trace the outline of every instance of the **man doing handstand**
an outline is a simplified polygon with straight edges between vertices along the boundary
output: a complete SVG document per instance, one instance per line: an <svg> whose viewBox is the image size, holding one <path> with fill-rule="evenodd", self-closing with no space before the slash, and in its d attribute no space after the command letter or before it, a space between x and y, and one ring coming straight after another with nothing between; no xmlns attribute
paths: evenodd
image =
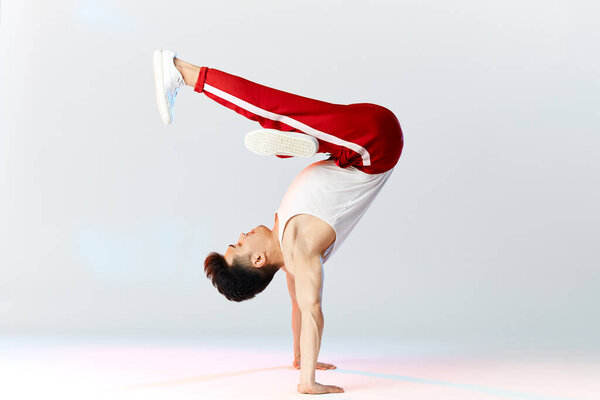
<svg viewBox="0 0 600 400"><path fill-rule="evenodd" d="M205 273L212 283L227 299L238 302L252 298L265 289L280 268L286 272L288 288L292 303L292 326L294 341L294 367L300 370L299 392L314 394L343 392L343 388L315 383L315 369L334 369L335 365L317 362L324 323L321 305L324 263L337 251L388 179L402 152L403 136L398 120L391 111L378 105L366 103L343 105L324 102L273 89L215 69L195 66L180 60L172 51L156 50L153 57L157 104L164 123L169 125L173 119L173 106L178 90L185 85L248 118L257 122L264 128L246 134L245 141L247 149L262 155L309 157L318 152L329 154L329 158L309 165L293 180L274 215L274 224L271 230L262 224L241 235L235 243L228 245L223 255L213 252L205 258Z"/></svg>

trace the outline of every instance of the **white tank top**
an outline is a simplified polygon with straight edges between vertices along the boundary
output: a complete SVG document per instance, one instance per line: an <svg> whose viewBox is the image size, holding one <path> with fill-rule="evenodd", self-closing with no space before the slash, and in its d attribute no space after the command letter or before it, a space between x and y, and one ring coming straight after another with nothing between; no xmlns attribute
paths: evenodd
<svg viewBox="0 0 600 400"><path fill-rule="evenodd" d="M336 240L325 252L322 259L323 264L338 249L363 215L387 180L394 169L378 174L367 174L354 167L342 168L336 165L333 160L323 160L307 166L293 181L286 192L277 211L279 222L279 240L283 250L283 236L288 220L297 214L308 214L319 218L329 224L334 230L336 234Z"/></svg>

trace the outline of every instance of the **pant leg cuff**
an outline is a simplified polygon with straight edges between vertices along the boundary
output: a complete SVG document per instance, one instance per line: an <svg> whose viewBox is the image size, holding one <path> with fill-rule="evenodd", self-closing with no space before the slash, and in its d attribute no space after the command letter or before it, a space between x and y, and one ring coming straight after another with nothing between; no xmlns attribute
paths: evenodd
<svg viewBox="0 0 600 400"><path fill-rule="evenodd" d="M206 74L209 68L205 67L201 67L200 69L199 76L195 85L194 90L199 93L202 93L203 91L204 84L206 79Z"/></svg>

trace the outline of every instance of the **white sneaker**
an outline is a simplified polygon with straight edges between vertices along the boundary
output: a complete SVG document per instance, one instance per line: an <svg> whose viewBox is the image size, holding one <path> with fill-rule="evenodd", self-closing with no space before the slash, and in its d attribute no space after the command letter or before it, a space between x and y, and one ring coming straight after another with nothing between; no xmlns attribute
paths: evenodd
<svg viewBox="0 0 600 400"><path fill-rule="evenodd" d="M248 149L253 152L260 155L273 155L303 157L312 157L318 150L318 140L315 138L306 134L293 132L285 132L273 129L263 129L250 132L245 136L245 144Z"/></svg>
<svg viewBox="0 0 600 400"><path fill-rule="evenodd" d="M175 66L173 61L176 54L168 50L156 50L153 54L153 61L154 77L156 93L156 100L161 117L166 126L173 121L173 110L175 99L179 89L185 84L182 76Z"/></svg>

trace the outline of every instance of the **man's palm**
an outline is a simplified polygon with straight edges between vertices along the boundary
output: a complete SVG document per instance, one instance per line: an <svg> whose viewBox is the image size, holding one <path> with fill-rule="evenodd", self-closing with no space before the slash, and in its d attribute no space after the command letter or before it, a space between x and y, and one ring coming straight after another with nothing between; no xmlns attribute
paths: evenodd
<svg viewBox="0 0 600 400"><path fill-rule="evenodd" d="M297 388L298 392L304 394L316 394L337 393L343 393L344 389L340 387L332 385L324 385L317 382L311 385L298 385Z"/></svg>

